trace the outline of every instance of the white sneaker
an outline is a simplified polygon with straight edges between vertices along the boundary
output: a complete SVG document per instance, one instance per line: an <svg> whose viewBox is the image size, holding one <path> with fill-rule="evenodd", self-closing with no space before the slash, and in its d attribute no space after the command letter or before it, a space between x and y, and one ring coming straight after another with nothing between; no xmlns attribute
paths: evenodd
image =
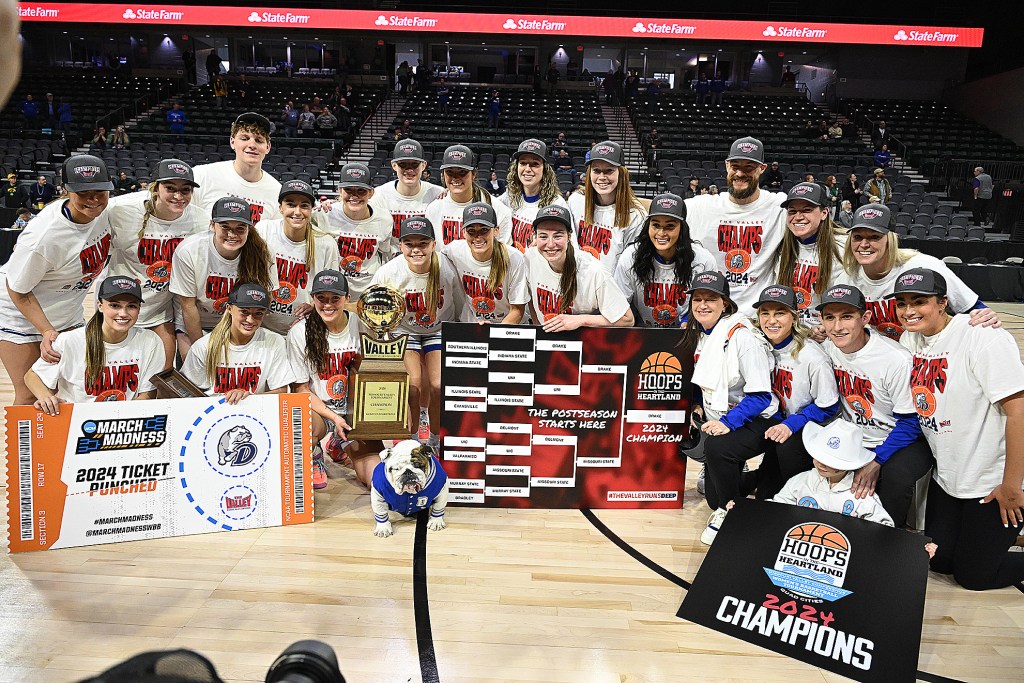
<svg viewBox="0 0 1024 683"><path fill-rule="evenodd" d="M714 541L725 518L727 513L726 509L719 508L710 515L707 525L700 537L700 542L706 545L711 545Z"/></svg>
<svg viewBox="0 0 1024 683"><path fill-rule="evenodd" d="M697 476L696 489L699 495L704 496L705 494L705 467L703 464Z"/></svg>

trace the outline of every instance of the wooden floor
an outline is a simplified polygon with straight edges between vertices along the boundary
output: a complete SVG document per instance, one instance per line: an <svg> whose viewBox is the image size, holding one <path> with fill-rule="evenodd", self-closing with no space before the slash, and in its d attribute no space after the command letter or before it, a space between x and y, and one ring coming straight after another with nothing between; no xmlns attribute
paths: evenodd
<svg viewBox="0 0 1024 683"><path fill-rule="evenodd" d="M421 681L414 612L412 559L415 522L398 523L391 539L374 538L368 496L346 470L332 464L329 488L316 495L316 523L305 526L225 533L0 557L0 681L71 681L92 675L138 651L186 647L208 655L226 681L262 681L269 663L291 642L305 637L322 639L336 648L348 683ZM684 591L614 546L578 511L452 509L447 530L430 533L426 545L430 619L439 680L444 683L530 682L557 683L653 683L673 681L839 681L840 677L675 618ZM930 576L919 670L963 681L1021 681L1024 677L1024 595L1014 589L971 594L944 577ZM597 511L597 516L613 531L652 560L685 579L694 577L706 550L698 541L708 510L694 490L692 471L684 509L675 511ZM1024 305L998 306L1007 327L1024 341ZM10 384L3 375L0 400L10 401Z"/></svg>

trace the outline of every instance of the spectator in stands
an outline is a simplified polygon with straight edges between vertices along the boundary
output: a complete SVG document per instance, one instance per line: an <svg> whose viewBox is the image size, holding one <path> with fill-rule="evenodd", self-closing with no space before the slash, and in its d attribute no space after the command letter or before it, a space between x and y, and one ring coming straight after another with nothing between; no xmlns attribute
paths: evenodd
<svg viewBox="0 0 1024 683"><path fill-rule="evenodd" d="M407 61L402 61L396 70L396 78L400 94L406 95L408 92L412 77L412 70Z"/></svg>
<svg viewBox="0 0 1024 683"><path fill-rule="evenodd" d="M58 118L58 106L54 98L53 94L48 92L43 106L43 112L45 120L44 126L51 129L55 129Z"/></svg>
<svg viewBox="0 0 1024 683"><path fill-rule="evenodd" d="M717 185L715 184L710 184L708 187L708 194L713 195L718 195L719 193L719 189Z"/></svg>
<svg viewBox="0 0 1024 683"><path fill-rule="evenodd" d="M841 190L834 175L827 175L824 185L829 204L830 215L834 218L839 205Z"/></svg>
<svg viewBox="0 0 1024 683"><path fill-rule="evenodd" d="M125 149L129 147L130 143L130 138L123 125L119 125L116 129L114 133L108 136L108 143L115 149Z"/></svg>
<svg viewBox="0 0 1024 683"><path fill-rule="evenodd" d="M488 128L497 129L500 116L501 116L502 107L500 97L498 91L494 91L489 101L487 108L488 124Z"/></svg>
<svg viewBox="0 0 1024 683"><path fill-rule="evenodd" d="M550 62L545 77L545 79L549 86L549 91L553 92L555 89L560 76L558 69L554 62Z"/></svg>
<svg viewBox="0 0 1024 683"><path fill-rule="evenodd" d="M979 166L973 170L974 178L972 182L973 190L973 219L975 223L980 226L984 226L988 219L989 207L993 193L993 180L991 176L985 172L983 167Z"/></svg>
<svg viewBox="0 0 1024 683"><path fill-rule="evenodd" d="M444 78L441 78L436 89L438 112L447 117L449 111L448 109L450 98L450 90Z"/></svg>
<svg viewBox="0 0 1024 683"><path fill-rule="evenodd" d="M879 120L878 124L872 129L871 138L875 150L880 150L883 145L888 145L891 141L891 134L890 129L888 129L884 120Z"/></svg>
<svg viewBox="0 0 1024 683"><path fill-rule="evenodd" d="M770 167L761 177L762 187L768 190L776 192L782 191L784 177L780 169L780 165L778 161L773 161Z"/></svg>
<svg viewBox="0 0 1024 683"><path fill-rule="evenodd" d="M560 176L567 176L575 186L577 173L571 158L565 148L558 151L559 156L555 163L556 174Z"/></svg>
<svg viewBox="0 0 1024 683"><path fill-rule="evenodd" d="M710 89L710 84L705 73L701 72L697 81L694 87L697 97L697 105L704 105L707 100L707 96Z"/></svg>
<svg viewBox="0 0 1024 683"><path fill-rule="evenodd" d="M615 82L614 73L610 68L603 78L602 87L605 97L605 106L612 106L615 99Z"/></svg>
<svg viewBox="0 0 1024 683"><path fill-rule="evenodd" d="M12 225L10 229L15 230L21 230L25 228L32 219L32 212L27 208L20 208L17 213L17 217Z"/></svg>
<svg viewBox="0 0 1024 683"><path fill-rule="evenodd" d="M796 74L792 72L791 67L787 65L784 67L784 71L781 77L780 85L783 87L791 86L795 86L796 82Z"/></svg>
<svg viewBox="0 0 1024 683"><path fill-rule="evenodd" d="M853 224L854 214L851 201L846 199L843 199L840 206L840 209L837 215L837 222L845 228L845 229L850 230Z"/></svg>
<svg viewBox="0 0 1024 683"><path fill-rule="evenodd" d="M876 168L873 174L873 178L864 185L863 192L870 198L875 198L876 203L885 203L891 201L892 189L888 180L885 176L885 172L883 168Z"/></svg>
<svg viewBox="0 0 1024 683"><path fill-rule="evenodd" d="M647 109L649 114L654 115L661 92L662 85L660 79L653 79L648 83L647 92Z"/></svg>
<svg viewBox="0 0 1024 683"><path fill-rule="evenodd" d="M304 104L302 110L298 118L298 134L300 137L311 138L314 134L316 116L312 113L308 104Z"/></svg>
<svg viewBox="0 0 1024 683"><path fill-rule="evenodd" d="M722 104L724 92L726 88L726 81L719 69L715 74L714 78L710 82L711 104Z"/></svg>
<svg viewBox="0 0 1024 683"><path fill-rule="evenodd" d="M29 195L23 186L19 185L17 179L17 174L12 172L7 175L8 184L4 186L3 197L3 204L4 208L13 209L18 209L27 207L29 200Z"/></svg>
<svg viewBox="0 0 1024 683"><path fill-rule="evenodd" d="M338 126L338 119L331 111L330 107L324 106L321 113L316 119L317 128L319 137L326 139L334 139L335 130Z"/></svg>
<svg viewBox="0 0 1024 683"><path fill-rule="evenodd" d="M347 104L347 99L343 97L339 99L334 112L337 118L337 127L342 133L342 137L347 140L350 132L353 126L351 111Z"/></svg>
<svg viewBox="0 0 1024 683"><path fill-rule="evenodd" d="M314 96L314 97L310 105L310 110L314 115L318 117L322 112L324 107L321 100L318 96Z"/></svg>
<svg viewBox="0 0 1024 683"><path fill-rule="evenodd" d="M593 147L597 144L597 140L591 139L586 153L585 154L585 163L590 163L591 154Z"/></svg>
<svg viewBox="0 0 1024 683"><path fill-rule="evenodd" d="M166 119L168 123L169 131L174 137L176 142L183 142L184 140L185 123L188 121L185 113L177 101L172 104L172 109L167 112Z"/></svg>
<svg viewBox="0 0 1024 683"><path fill-rule="evenodd" d="M218 74L214 81L212 87L217 109L224 109L226 106L226 100L228 93L228 86L224 75Z"/></svg>
<svg viewBox="0 0 1024 683"><path fill-rule="evenodd" d="M189 83L195 85L197 83L196 58L195 51L187 49L182 54L182 60L185 68L186 78Z"/></svg>
<svg viewBox="0 0 1024 683"><path fill-rule="evenodd" d="M874 153L874 160L876 165L881 168L890 168L892 156L888 149L887 144L883 144L880 149Z"/></svg>
<svg viewBox="0 0 1024 683"><path fill-rule="evenodd" d="M810 140L815 138L819 136L818 131L814 124L812 120L807 120L804 128L802 132L802 136L806 139Z"/></svg>
<svg viewBox="0 0 1024 683"><path fill-rule="evenodd" d="M504 179L499 178L497 171L492 170L488 179L485 185L485 189L494 197L498 197L504 194L506 190L507 184Z"/></svg>
<svg viewBox="0 0 1024 683"><path fill-rule="evenodd" d="M684 200L694 197L700 194L700 183L698 177L692 176L688 179L686 188L683 193Z"/></svg>
<svg viewBox="0 0 1024 683"><path fill-rule="evenodd" d="M856 174L851 173L847 180L843 185L842 192L842 198L850 202L854 210L860 205L863 191Z"/></svg>
<svg viewBox="0 0 1024 683"><path fill-rule="evenodd" d="M818 138L822 141L829 141L829 128L827 120L821 120L818 125Z"/></svg>
<svg viewBox="0 0 1024 683"><path fill-rule="evenodd" d="M646 137L646 145L648 149L658 149L660 146L660 137L658 133L657 129L652 127L650 133Z"/></svg>
<svg viewBox="0 0 1024 683"><path fill-rule="evenodd" d="M35 102L31 94L27 94L20 106L20 110L25 128L34 128L37 124L39 113L39 107L37 102Z"/></svg>
<svg viewBox="0 0 1024 683"><path fill-rule="evenodd" d="M613 101L614 105L618 106L622 104L624 100L624 89L623 85L625 80L625 73L620 65L615 71L613 75L615 88L615 97Z"/></svg>
<svg viewBox="0 0 1024 683"><path fill-rule="evenodd" d="M421 175L421 182L432 184L434 184L432 179L432 175L429 169L425 168Z"/></svg>
<svg viewBox="0 0 1024 683"><path fill-rule="evenodd" d="M297 136L299 113L295 107L293 101L288 101L281 115L280 119L283 125L285 136L287 138L293 138Z"/></svg>
<svg viewBox="0 0 1024 683"><path fill-rule="evenodd" d="M637 98L639 87L639 79L634 71L630 71L627 76L624 82L624 88L627 102L632 102Z"/></svg>
<svg viewBox="0 0 1024 683"><path fill-rule="evenodd" d="M251 85L247 79L246 75L243 72L236 87L237 96L240 102L244 107L247 103L251 90Z"/></svg>
<svg viewBox="0 0 1024 683"><path fill-rule="evenodd" d="M828 136L830 140L840 140L843 136L843 130L838 120L837 120L832 123L828 130Z"/></svg>
<svg viewBox="0 0 1024 683"><path fill-rule="evenodd" d="M125 170L121 169L119 173L118 180L116 184L116 189L119 194L125 194L138 191L140 189L138 181L134 178L130 177Z"/></svg>
<svg viewBox="0 0 1024 683"><path fill-rule="evenodd" d="M707 185L702 184L699 189L699 191L698 195L708 195L709 193L709 189Z"/></svg>
<svg viewBox="0 0 1024 683"><path fill-rule="evenodd" d="M593 74L585 67L579 76L578 80L582 82L586 82L590 83L593 82L594 78Z"/></svg>
<svg viewBox="0 0 1024 683"><path fill-rule="evenodd" d="M812 183L816 182L816 180L814 174L810 173L806 173L803 177L802 183L803 182L808 182Z"/></svg>
<svg viewBox="0 0 1024 683"><path fill-rule="evenodd" d="M212 49L206 58L206 66L208 77L208 83L213 83L220 73L222 65L222 61L218 54L216 49Z"/></svg>
<svg viewBox="0 0 1024 683"><path fill-rule="evenodd" d="M56 191L53 185L49 184L46 176L40 175L37 180L36 184L31 186L29 193L30 200L30 204L37 209L41 209L48 203L54 199L56 195Z"/></svg>
<svg viewBox="0 0 1024 683"><path fill-rule="evenodd" d="M60 104L58 108L58 114L57 129L66 132L68 129L70 124L73 120L72 107L70 103L65 98L61 98Z"/></svg>
<svg viewBox="0 0 1024 683"><path fill-rule="evenodd" d="M551 145L551 154L557 159L561 150L568 148L568 142L564 132L559 132Z"/></svg>
<svg viewBox="0 0 1024 683"><path fill-rule="evenodd" d="M105 128L101 126L96 129L96 131L90 143L90 151L98 151L105 150L108 146L110 141Z"/></svg>
<svg viewBox="0 0 1024 683"><path fill-rule="evenodd" d="M411 138L413 133L411 121L410 119L404 119L402 124L396 129L395 136L395 140L405 140Z"/></svg>

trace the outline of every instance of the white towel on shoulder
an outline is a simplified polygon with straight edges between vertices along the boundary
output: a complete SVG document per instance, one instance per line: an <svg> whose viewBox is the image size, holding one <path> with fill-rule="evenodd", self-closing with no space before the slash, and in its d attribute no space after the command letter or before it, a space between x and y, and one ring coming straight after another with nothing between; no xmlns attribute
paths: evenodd
<svg viewBox="0 0 1024 683"><path fill-rule="evenodd" d="M729 388L739 383L742 379L739 368L739 354L729 352L731 334L738 325L751 331L764 347L766 354L775 366L770 345L767 340L748 317L739 312L720 319L705 342L693 372L691 382L702 389L705 406L719 413L725 414L729 409Z"/></svg>

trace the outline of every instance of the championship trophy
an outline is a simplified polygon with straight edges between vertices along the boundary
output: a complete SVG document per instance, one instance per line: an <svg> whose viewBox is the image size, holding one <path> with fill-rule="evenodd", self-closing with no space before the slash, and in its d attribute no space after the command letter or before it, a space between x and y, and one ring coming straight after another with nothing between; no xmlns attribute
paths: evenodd
<svg viewBox="0 0 1024 683"><path fill-rule="evenodd" d="M361 334L362 359L353 379L349 404L352 408L348 438L358 440L407 439L410 433L408 421L409 377L403 360L408 336L402 335L392 338L390 334L402 321L406 313L404 298L397 290L376 284L367 289L357 301L357 316L373 335Z"/></svg>

